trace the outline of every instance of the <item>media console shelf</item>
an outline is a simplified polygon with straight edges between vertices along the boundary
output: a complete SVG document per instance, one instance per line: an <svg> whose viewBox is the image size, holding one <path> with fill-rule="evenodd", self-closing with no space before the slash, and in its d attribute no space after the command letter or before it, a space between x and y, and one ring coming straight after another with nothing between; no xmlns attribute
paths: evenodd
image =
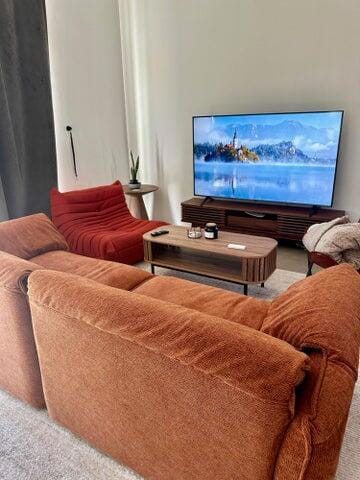
<svg viewBox="0 0 360 480"><path fill-rule="evenodd" d="M195 226L203 226L208 222L216 222L220 228L226 231L233 231L239 233L266 236L280 240L289 240L301 242L303 236L309 227L316 223L326 222L345 215L345 211L328 208L319 208L313 213L311 207L305 207L238 202L234 201L210 199L204 203L203 198L195 197L182 203L182 221L191 223Z"/></svg>

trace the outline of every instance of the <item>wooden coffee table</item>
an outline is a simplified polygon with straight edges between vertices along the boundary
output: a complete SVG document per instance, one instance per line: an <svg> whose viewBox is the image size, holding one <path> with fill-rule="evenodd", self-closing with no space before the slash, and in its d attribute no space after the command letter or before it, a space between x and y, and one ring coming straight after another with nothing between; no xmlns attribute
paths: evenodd
<svg viewBox="0 0 360 480"><path fill-rule="evenodd" d="M151 270L154 274L154 267L158 266L241 284L244 286L244 294L247 295L248 284L260 284L264 287L264 283L276 269L277 243L274 239L263 237L239 234L220 231L218 240L210 240L203 237L199 239L191 239L187 237L187 228L180 226L164 226L163 229L169 230L169 234L156 237L152 237L149 232L143 235L144 245L144 260L151 264ZM246 246L246 250L237 250L226 247L230 243L238 243Z"/></svg>

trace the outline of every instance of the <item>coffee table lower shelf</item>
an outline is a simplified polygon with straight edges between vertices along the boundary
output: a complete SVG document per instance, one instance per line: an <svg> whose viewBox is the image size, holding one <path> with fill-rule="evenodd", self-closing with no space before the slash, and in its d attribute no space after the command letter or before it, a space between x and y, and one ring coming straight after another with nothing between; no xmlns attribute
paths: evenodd
<svg viewBox="0 0 360 480"><path fill-rule="evenodd" d="M265 281L275 269L276 255L275 253L274 262L265 262L264 258L240 258L235 261L233 257L215 254L209 255L209 252L194 250L168 245L159 244L144 241L144 260L151 265L151 271L155 274L155 267L161 267L183 272L190 273L243 285L244 295L248 295L248 284L260 284L263 288Z"/></svg>

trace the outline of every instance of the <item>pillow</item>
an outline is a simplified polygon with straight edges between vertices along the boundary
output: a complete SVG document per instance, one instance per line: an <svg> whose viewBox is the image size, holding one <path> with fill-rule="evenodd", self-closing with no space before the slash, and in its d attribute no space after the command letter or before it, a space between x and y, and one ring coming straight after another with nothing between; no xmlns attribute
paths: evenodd
<svg viewBox="0 0 360 480"><path fill-rule="evenodd" d="M0 250L24 259L28 260L35 256L54 250L68 250L68 245L65 239L50 220L45 214L40 213L16 219L7 221L0 223Z"/></svg>

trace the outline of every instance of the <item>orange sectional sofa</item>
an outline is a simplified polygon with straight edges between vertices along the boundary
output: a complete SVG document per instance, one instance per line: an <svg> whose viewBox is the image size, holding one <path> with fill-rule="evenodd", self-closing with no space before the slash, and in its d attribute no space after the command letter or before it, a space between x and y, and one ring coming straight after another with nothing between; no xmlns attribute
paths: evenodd
<svg viewBox="0 0 360 480"><path fill-rule="evenodd" d="M31 272L42 269L50 269L73 273L119 289L131 289L152 275L148 273L130 266L86 257L69 252L68 244L49 219L42 213L0 223L0 378L0 387L39 409L45 406L37 354L34 341L32 325L26 290L27 278Z"/></svg>
<svg viewBox="0 0 360 480"><path fill-rule="evenodd" d="M129 466L149 480L207 480L211 479L266 480L328 480L334 478L358 369L360 337L360 277L352 267L343 265L328 269L294 285L272 302L264 301L170 277L149 277L127 289L119 289L68 273L45 270L32 272L29 279L29 297L46 403L50 416L101 450Z"/></svg>

